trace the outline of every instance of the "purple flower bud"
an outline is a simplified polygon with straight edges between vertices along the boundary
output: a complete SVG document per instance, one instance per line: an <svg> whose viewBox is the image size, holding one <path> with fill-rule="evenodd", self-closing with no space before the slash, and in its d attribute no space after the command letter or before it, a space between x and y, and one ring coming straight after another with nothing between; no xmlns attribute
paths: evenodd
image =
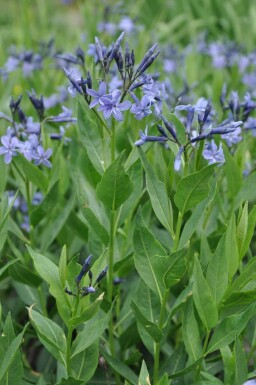
<svg viewBox="0 0 256 385"><path fill-rule="evenodd" d="M89 271L92 258L92 255L90 255L90 257L89 255L82 266L82 268L79 274L76 278L76 282L79 283L85 274Z"/></svg>
<svg viewBox="0 0 256 385"><path fill-rule="evenodd" d="M106 266L100 273L97 278L95 282L94 286L100 282L105 276L107 272L108 268L108 266Z"/></svg>
<svg viewBox="0 0 256 385"><path fill-rule="evenodd" d="M82 296L87 296L88 294L92 294L96 292L97 291L93 288L95 287L90 286L88 287L84 287L80 290L82 290Z"/></svg>

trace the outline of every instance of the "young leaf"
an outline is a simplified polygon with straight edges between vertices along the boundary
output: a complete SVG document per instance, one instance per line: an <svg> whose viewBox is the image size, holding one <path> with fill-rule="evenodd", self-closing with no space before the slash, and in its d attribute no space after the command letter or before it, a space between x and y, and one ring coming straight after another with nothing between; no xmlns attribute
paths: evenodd
<svg viewBox="0 0 256 385"><path fill-rule="evenodd" d="M98 198L103 202L105 206L111 210L115 210L121 206L121 204L125 202L133 191L133 185L129 177L125 172L123 164L123 152L117 158L107 169L104 173L100 182L98 183L96 191Z"/></svg>
<svg viewBox="0 0 256 385"><path fill-rule="evenodd" d="M255 304L251 304L246 311L242 313L233 315L225 318L217 325L209 343L207 351L207 354L215 351L224 347L228 345L234 341L237 335L239 336L247 324L251 317L255 314L256 306Z"/></svg>
<svg viewBox="0 0 256 385"><path fill-rule="evenodd" d="M83 323L83 328L77 335L72 345L72 359L99 339L99 338L103 333L107 326L111 315L111 309L108 313L103 316L100 314L96 317L95 317L90 320Z"/></svg>
<svg viewBox="0 0 256 385"><path fill-rule="evenodd" d="M59 267L59 276L61 285L64 290L66 286L66 274L67 260L66 245L64 245L62 249L61 256L60 254Z"/></svg>
<svg viewBox="0 0 256 385"><path fill-rule="evenodd" d="M17 384L21 383L23 375L23 367L21 354L19 350L17 350L11 364L3 377L2 381L0 381L1 384L8 385ZM11 317L11 313L9 312L6 318L0 338L0 362L3 362L7 351L11 344L15 338L15 334L13 326Z"/></svg>
<svg viewBox="0 0 256 385"><path fill-rule="evenodd" d="M147 367L144 360L143 359L141 368L140 372L138 385L139 384L140 385L151 385L150 380L149 374L148 372Z"/></svg>
<svg viewBox="0 0 256 385"><path fill-rule="evenodd" d="M174 113L170 113L169 115L168 113L168 120L173 123L176 129L176 134L178 139L181 144L181 145L185 145L187 140L186 135L186 130L183 124L180 120Z"/></svg>
<svg viewBox="0 0 256 385"><path fill-rule="evenodd" d="M247 230L244 242L242 247L240 251L240 260L243 258L247 251L249 247L253 236L254 230L256 223L256 206L254 206L250 212L248 218L248 223Z"/></svg>
<svg viewBox="0 0 256 385"><path fill-rule="evenodd" d="M54 263L44 256L34 251L28 246L27 247L29 253L33 260L36 269L41 278L45 280L50 286L49 290L50 292L56 300L57 306L59 313L66 324L69 322L71 309L66 295L61 285L58 268Z"/></svg>
<svg viewBox="0 0 256 385"><path fill-rule="evenodd" d="M236 272L239 266L239 253L237 244L236 231L236 226L235 215L233 214L230 220L228 228L226 233L225 244L225 255L228 260L229 281L230 281Z"/></svg>
<svg viewBox="0 0 256 385"><path fill-rule="evenodd" d="M0 382L1 382L17 357L17 352L18 352L23 339L23 336L27 327L27 325L26 325L21 333L16 337L13 340L5 352L5 354L2 361L0 365Z"/></svg>
<svg viewBox="0 0 256 385"><path fill-rule="evenodd" d="M146 173L146 180L148 193L151 201L152 207L157 217L164 227L168 230L170 234L174 236L173 231L173 214L171 202L167 194L164 183L160 181L155 173L153 168L147 159L144 153L141 148L138 148L142 163Z"/></svg>
<svg viewBox="0 0 256 385"><path fill-rule="evenodd" d="M71 318L69 322L70 327L72 327L74 328L80 324L89 320L95 316L95 315L98 311L102 302L104 295L104 293L102 293L94 302L87 307L85 309L81 310L81 314L78 316Z"/></svg>
<svg viewBox="0 0 256 385"><path fill-rule="evenodd" d="M215 165L214 164L206 167L202 169L198 172L192 174L186 177L181 179L178 185L176 195L175 193L174 200L177 207L181 212L183 214L193 208L204 199L209 195L210 187L208 183L213 174Z"/></svg>
<svg viewBox="0 0 256 385"><path fill-rule="evenodd" d="M34 311L32 305L28 310L30 320L33 326L37 333L38 337L47 350L59 361L65 365L66 361L66 356L65 358L67 348L67 344L65 335L61 327L53 321L43 316L38 312Z"/></svg>
<svg viewBox="0 0 256 385"><path fill-rule="evenodd" d="M207 330L209 330L217 324L218 320L218 311L211 292L207 282L203 274L200 264L195 257L194 266L194 280L195 278L193 289L193 297L198 314Z"/></svg>

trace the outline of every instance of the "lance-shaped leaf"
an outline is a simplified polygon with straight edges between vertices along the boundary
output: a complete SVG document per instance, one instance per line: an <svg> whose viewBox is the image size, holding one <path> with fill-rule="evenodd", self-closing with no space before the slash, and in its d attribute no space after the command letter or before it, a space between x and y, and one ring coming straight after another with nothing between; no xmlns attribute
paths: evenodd
<svg viewBox="0 0 256 385"><path fill-rule="evenodd" d="M192 298L186 303L185 307L182 325L182 333L185 346L190 359L190 363L192 363L202 356L202 352L201 341L197 322L195 318Z"/></svg>
<svg viewBox="0 0 256 385"><path fill-rule="evenodd" d="M62 287L59 275L58 267L54 263L44 256L34 251L28 245L27 248L29 253L33 260L35 268L42 279L46 281L50 286L49 290L50 292L56 300L56 302L59 313L66 324L68 324L70 317L70 307L67 295L65 293Z"/></svg>
<svg viewBox="0 0 256 385"><path fill-rule="evenodd" d="M149 374L147 368L147 367L144 360L143 359L142 364L139 377L139 383L137 384L142 385L151 385Z"/></svg>
<svg viewBox="0 0 256 385"><path fill-rule="evenodd" d="M169 259L166 254L165 250L157 240L156 240L154 235L147 229L145 224L141 215L141 210L139 210L136 218L133 238L135 255L135 265L136 269L143 280L147 286L162 298L165 288L163 280L164 275L169 265Z"/></svg>
<svg viewBox="0 0 256 385"><path fill-rule="evenodd" d="M96 191L98 197L104 204L108 209L115 210L121 206L121 204L125 202L133 191L133 185L129 177L125 172L123 164L123 152L117 158L108 168L104 173L100 182L98 183Z"/></svg>
<svg viewBox="0 0 256 385"><path fill-rule="evenodd" d="M116 359L104 351L102 351L102 354L104 358L105 358L109 365L110 366L111 366L113 370L119 374L133 385L138 385L138 378L136 374L131 370L129 366L128 366L124 363L123 362Z"/></svg>
<svg viewBox="0 0 256 385"><path fill-rule="evenodd" d="M189 210L193 208L204 199L209 195L210 187L208 183L213 174L215 165L214 164L206 167L197 172L190 175L186 177L181 179L178 185L176 195L175 193L174 200L177 207L183 214Z"/></svg>
<svg viewBox="0 0 256 385"><path fill-rule="evenodd" d="M225 299L226 299L231 295L234 293L239 292L243 289L246 284L256 279L256 259L251 259L241 272L241 273L233 282L228 288L225 294Z"/></svg>
<svg viewBox="0 0 256 385"><path fill-rule="evenodd" d="M236 230L236 226L235 215L233 214L230 220L225 239L225 256L228 260L228 265L229 279L230 281L236 272L239 266L239 253L237 243Z"/></svg>
<svg viewBox="0 0 256 385"><path fill-rule="evenodd" d="M11 363L6 361L8 368L0 383L5 385L18 384L22 382L23 372L23 367L21 353L18 348L15 354L11 359ZM9 312L6 318L0 338L0 362L4 361L8 349L15 338L16 338L13 326L11 317L11 313ZM0 319L1 317L1 310L0 312Z"/></svg>
<svg viewBox="0 0 256 385"><path fill-rule="evenodd" d="M5 352L5 354L2 361L0 365L0 383L10 368L17 356L17 352L18 352L23 339L23 336L27 327L27 325L26 325L22 332L16 337L13 340Z"/></svg>
<svg viewBox="0 0 256 385"><path fill-rule="evenodd" d="M242 259L248 250L249 246L253 236L254 230L256 223L256 206L254 206L250 212L248 218L248 224L245 238L242 246L240 252L240 260Z"/></svg>
<svg viewBox="0 0 256 385"><path fill-rule="evenodd" d="M187 140L186 135L186 130L183 124L180 120L174 113L170 113L169 115L168 113L168 119L175 127L176 131L176 135L181 145L185 145Z"/></svg>
<svg viewBox="0 0 256 385"><path fill-rule="evenodd" d="M227 345L228 345L234 341L236 337L236 335L240 335L250 319L254 315L256 310L256 304L251 304L246 311L242 313L233 315L225 318L217 325L208 346L207 353L210 353L222 348Z"/></svg>
<svg viewBox="0 0 256 385"><path fill-rule="evenodd" d="M186 222L182 231L180 239L178 248L180 249L184 247L187 242L188 242L195 230L200 220L204 214L207 208L210 204L214 198L216 192L218 176L215 180L215 177L210 188L210 192L206 199L205 199L196 206L193 210L190 217Z"/></svg>
<svg viewBox="0 0 256 385"><path fill-rule="evenodd" d="M237 336L235 341L233 353L234 354L235 372L233 384L236 385L240 385L244 383L247 379L247 372L248 374L247 365L247 361L244 349L241 341L239 337Z"/></svg>
<svg viewBox="0 0 256 385"><path fill-rule="evenodd" d="M194 276L193 297L196 308L198 312L199 316L207 330L209 330L217 324L218 320L218 311L211 292L207 282L203 274L200 264L195 257L194 266Z"/></svg>
<svg viewBox="0 0 256 385"><path fill-rule="evenodd" d="M90 109L85 109L83 98L82 100L78 98L77 123L79 131L81 142L87 152L89 158L92 164L99 174L101 175L104 173L103 158L102 159L103 150L102 141L98 126L94 120L90 118Z"/></svg>
<svg viewBox="0 0 256 385"><path fill-rule="evenodd" d="M223 296L228 285L228 268L229 262L227 258L226 247L226 236L224 235L220 240L214 253L212 256L207 268L206 279L212 294L214 301L218 306L221 301Z"/></svg>
<svg viewBox="0 0 256 385"><path fill-rule="evenodd" d="M27 179L38 187L44 192L46 192L48 187L48 180L47 178L40 169L29 161L23 156L21 154L17 154L19 155L13 160L17 163L18 168Z"/></svg>
<svg viewBox="0 0 256 385"><path fill-rule="evenodd" d="M146 331L152 338L155 342L160 342L163 336L161 329L159 328L157 324L150 321L144 316L137 306L133 300L131 303L131 307L135 315L136 319L143 327Z"/></svg>
<svg viewBox="0 0 256 385"><path fill-rule="evenodd" d="M66 361L65 358L67 347L66 338L62 328L52 320L45 317L38 312L32 309L32 305L28 310L30 320L33 326L37 333L38 337L47 350L59 361L65 365Z"/></svg>
<svg viewBox="0 0 256 385"><path fill-rule="evenodd" d="M99 345L98 341L95 341L94 343L77 355L71 360L71 374L74 378L78 380L83 380L85 384L86 383L90 380L98 366L99 350Z"/></svg>
<svg viewBox="0 0 256 385"><path fill-rule="evenodd" d="M107 314L103 315L104 316L100 315L91 319L83 324L83 328L82 331L78 332L77 336L72 345L72 359L77 355L86 349L96 341L98 340L105 330L109 322L110 317L111 313L111 309Z"/></svg>
<svg viewBox="0 0 256 385"><path fill-rule="evenodd" d="M182 278L187 270L187 264L186 257L187 249L183 249L176 252L173 252L169 257L169 266L164 276L164 280L166 288L170 288L179 282Z"/></svg>
<svg viewBox="0 0 256 385"><path fill-rule="evenodd" d="M95 315L98 311L102 302L104 295L104 293L102 293L94 302L84 309L82 310L80 315L72 318L70 319L69 324L71 327L75 327L84 322L89 320L95 316Z"/></svg>
<svg viewBox="0 0 256 385"><path fill-rule="evenodd" d="M152 207L157 217L162 224L169 232L169 233L173 235L173 214L171 202L167 194L164 183L160 181L155 173L153 168L147 159L144 153L140 147L138 149L142 162L144 168L146 173L146 180L148 193L151 201Z"/></svg>

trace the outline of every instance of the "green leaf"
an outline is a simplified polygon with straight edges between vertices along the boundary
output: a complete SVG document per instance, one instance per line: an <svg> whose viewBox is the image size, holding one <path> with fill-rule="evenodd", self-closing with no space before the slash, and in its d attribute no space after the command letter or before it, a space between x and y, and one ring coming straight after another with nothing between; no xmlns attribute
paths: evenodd
<svg viewBox="0 0 256 385"><path fill-rule="evenodd" d="M42 279L46 281L50 286L49 290L52 295L56 300L58 311L60 315L66 324L67 326L69 321L71 312L71 308L69 303L68 298L63 289L60 281L58 267L54 263L44 256L34 251L28 245L27 247L30 255L33 260L35 268Z"/></svg>
<svg viewBox="0 0 256 385"><path fill-rule="evenodd" d="M30 286L37 287L42 284L42 279L35 273L34 272L19 261L19 262L11 266L8 271L10 275L15 281L20 282L26 284Z"/></svg>
<svg viewBox="0 0 256 385"><path fill-rule="evenodd" d="M140 372L138 385L151 385L150 380L149 374L147 368L147 367L144 360L143 359Z"/></svg>
<svg viewBox="0 0 256 385"><path fill-rule="evenodd" d="M192 363L194 362L202 356L201 340L197 323L194 313L192 297L185 305L184 313L182 325L182 334L186 350L189 356L190 360L189 362Z"/></svg>
<svg viewBox="0 0 256 385"><path fill-rule="evenodd" d="M235 207L233 208L238 208L241 204L241 202L245 202L247 201L252 202L256 200L256 191L255 187L256 181L256 172L253 172L248 176L244 179L241 187L236 197L235 203Z"/></svg>
<svg viewBox="0 0 256 385"><path fill-rule="evenodd" d="M193 285L191 282L179 295L173 305L171 309L170 316L171 317L179 310L184 307L184 306L189 299L192 295L193 294L192 287L193 289Z"/></svg>
<svg viewBox="0 0 256 385"><path fill-rule="evenodd" d="M48 187L48 179L38 167L34 165L23 156L21 154L17 154L17 156L12 160L16 163L15 164L20 171L21 168L21 171L25 177L27 177L29 181L36 185L38 187L44 192L46 192Z"/></svg>
<svg viewBox="0 0 256 385"><path fill-rule="evenodd" d="M236 339L236 335L240 335L250 319L255 313L256 308L256 304L251 304L246 311L242 313L233 315L225 318L217 325L209 343L207 350L207 354L215 351L222 348L231 343Z"/></svg>
<svg viewBox="0 0 256 385"><path fill-rule="evenodd" d="M187 354L185 350L184 346L183 344L176 348L173 352L165 361L163 365L160 369L160 374L166 373L169 375L182 371L186 365L187 358Z"/></svg>
<svg viewBox="0 0 256 385"><path fill-rule="evenodd" d="M0 278L6 270L12 265L18 261L18 259L14 259L16 260L12 260L5 264L0 270Z"/></svg>
<svg viewBox="0 0 256 385"><path fill-rule="evenodd" d="M183 214L193 208L204 199L209 195L210 188L208 183L213 174L215 165L214 164L206 167L202 169L198 172L192 174L186 177L181 179L178 185L176 195L175 193L174 200L177 207L181 212Z"/></svg>
<svg viewBox="0 0 256 385"><path fill-rule="evenodd" d="M93 375L96 369L97 369L99 356L99 344L97 340L96 342L91 345L73 358L71 362L71 375L76 379L82 380L85 382L84 383L89 381Z"/></svg>
<svg viewBox="0 0 256 385"><path fill-rule="evenodd" d="M89 320L94 317L94 316L98 311L102 302L104 295L104 293L102 293L94 302L84 309L82 310L80 315L75 317L71 318L69 322L70 327L72 327L74 328L80 324L81 324L84 322Z"/></svg>
<svg viewBox="0 0 256 385"><path fill-rule="evenodd" d="M99 338L103 333L108 325L111 314L111 309L108 313L103 316L100 314L96 315L98 316L84 323L82 331L78 332L77 336L72 345L72 359L99 339Z"/></svg>
<svg viewBox="0 0 256 385"><path fill-rule="evenodd" d="M98 126L95 121L90 117L91 113L88 107L86 110L83 104L85 100L81 101L78 98L77 123L81 142L87 152L89 158L92 164L99 174L102 175L104 172L104 161L102 157L103 151L102 141Z"/></svg>
<svg viewBox="0 0 256 385"><path fill-rule="evenodd" d="M229 262L227 258L226 249L226 236L224 235L220 240L214 253L212 256L207 268L206 276L206 280L208 284L212 294L215 304L218 306L220 303L228 285L228 264Z"/></svg>
<svg viewBox="0 0 256 385"><path fill-rule="evenodd" d="M2 381L2 380L14 362L17 357L17 352L18 352L23 339L23 336L27 327L27 325L26 325L21 333L16 337L13 340L6 351L2 361L0 365L0 381Z"/></svg>
<svg viewBox="0 0 256 385"><path fill-rule="evenodd" d="M97 186L96 191L98 197L104 204L108 209L115 210L121 206L121 204L125 202L133 191L133 185L129 177L125 172L123 164L123 152L117 158L107 169L104 173L101 180Z"/></svg>
<svg viewBox="0 0 256 385"><path fill-rule="evenodd" d="M169 265L168 269L164 275L164 281L166 288L170 288L179 282L187 271L187 261L186 259L187 249L183 249L172 253L168 258L169 258Z"/></svg>
<svg viewBox="0 0 256 385"><path fill-rule="evenodd" d="M248 225L248 202L246 202L242 210L239 220L237 224L237 244L239 252L239 259L241 260L243 256L241 255L242 251L245 241L247 233Z"/></svg>
<svg viewBox="0 0 256 385"><path fill-rule="evenodd" d="M135 255L135 265L136 269L143 280L147 286L162 298L162 296L165 290L163 279L165 273L168 266L168 258L166 254L165 250L161 245L155 238L153 234L147 229L145 224L141 215L141 210L139 210L135 221L135 226L133 238Z"/></svg>
<svg viewBox="0 0 256 385"><path fill-rule="evenodd" d="M231 155L230 151L225 145L223 146L225 158L224 170L227 181L227 192L229 196L232 200L234 200L238 192L241 187L243 181L242 174L241 170L236 161L233 155Z"/></svg>
<svg viewBox="0 0 256 385"><path fill-rule="evenodd" d="M102 351L102 354L105 359L115 372L116 372L131 383L133 385L138 385L138 378L134 372L125 364L123 362L116 359L104 351Z"/></svg>
<svg viewBox="0 0 256 385"><path fill-rule="evenodd" d="M56 182L44 198L40 205L35 208L31 213L30 219L31 223L34 227L43 219L44 219L47 214L55 207L56 203L56 198L58 195L58 182Z"/></svg>
<svg viewBox="0 0 256 385"><path fill-rule="evenodd" d="M75 204L75 194L73 194L69 199L68 201L63 201L63 204L61 208L57 211L57 215L56 215L53 210L54 215L51 215L50 220L49 218L48 223L40 237L41 243L41 249L46 250L51 244L57 236L65 224Z"/></svg>
<svg viewBox="0 0 256 385"><path fill-rule="evenodd" d="M209 330L217 324L218 320L218 311L207 282L203 275L202 269L196 257L195 259L194 266L194 276L193 297L196 308L198 312L199 316L207 330Z"/></svg>
<svg viewBox="0 0 256 385"><path fill-rule="evenodd" d="M0 382L1 385L8 385L17 384L21 383L23 375L23 367L21 354L20 350L17 350L11 364ZM7 351L11 344L15 338L15 334L13 326L11 317L11 313L9 312L6 318L0 338L0 362L3 362ZM0 319L1 321L1 316Z"/></svg>
<svg viewBox="0 0 256 385"><path fill-rule="evenodd" d="M243 269L240 274L231 285L228 289L225 294L225 299L227 299L232 293L239 292L243 289L246 284L256 279L256 259L254 258L253 257Z"/></svg>
<svg viewBox="0 0 256 385"><path fill-rule="evenodd" d="M247 365L247 361L243 346L241 342L239 337L237 336L235 341L233 355L234 353L235 371L234 381L233 384L236 385L240 385L244 383L247 379L247 372L248 374Z"/></svg>
<svg viewBox="0 0 256 385"><path fill-rule="evenodd" d="M229 347L227 346L224 347L220 349L224 368L224 380L225 384L227 384L231 383L231 378L234 372L234 362L232 353Z"/></svg>
<svg viewBox="0 0 256 385"><path fill-rule="evenodd" d="M173 228L173 214L171 202L167 194L164 183L159 180L153 168L147 159L144 153L141 148L138 148L142 163L146 173L146 178L147 188L151 203L154 211L157 217L163 226L167 229L170 234L174 237Z"/></svg>
<svg viewBox="0 0 256 385"><path fill-rule="evenodd" d="M64 290L66 286L66 276L67 272L66 271L67 263L66 246L65 244L62 249L62 251L60 257L58 269L59 269L59 276L61 285Z"/></svg>
<svg viewBox="0 0 256 385"><path fill-rule="evenodd" d="M239 253L237 243L236 230L236 226L235 215L233 214L230 220L228 228L226 233L225 250L225 255L228 260L229 279L230 281L236 272L239 266Z"/></svg>
<svg viewBox="0 0 256 385"><path fill-rule="evenodd" d="M170 113L169 115L168 113L168 120L172 123L173 123L176 129L176 134L179 141L181 145L185 145L187 141L186 134L186 130L183 124L180 120L174 113Z"/></svg>
<svg viewBox="0 0 256 385"><path fill-rule="evenodd" d="M167 374L165 373L160 379L158 382L158 385L170 385L171 383L169 379Z"/></svg>
<svg viewBox="0 0 256 385"><path fill-rule="evenodd" d="M104 226L103 227L99 220L94 213L89 207L86 207L86 202L81 209L81 210L88 225L88 226L97 236L103 243L107 247L109 243L109 235Z"/></svg>
<svg viewBox="0 0 256 385"><path fill-rule="evenodd" d="M131 307L135 315L136 319L143 327L146 331L152 338L156 343L160 342L163 336L161 329L159 328L157 324L150 321L145 317L139 309L137 305L132 301L131 302Z"/></svg>
<svg viewBox="0 0 256 385"><path fill-rule="evenodd" d="M248 218L248 223L247 230L244 242L242 248L240 252L240 260L242 259L248 250L249 247L254 233L254 229L256 224L256 206L254 206L250 212Z"/></svg>
<svg viewBox="0 0 256 385"><path fill-rule="evenodd" d="M65 335L61 327L53 321L45 317L38 312L32 309L33 304L32 306L28 308L29 316L31 322L33 326L37 333L38 337L47 350L59 361L66 365L66 356L67 344Z"/></svg>
<svg viewBox="0 0 256 385"><path fill-rule="evenodd" d="M181 370L174 373L169 374L169 378L173 378L182 377L186 374L190 372L199 365L203 358L202 356L201 358L200 358L192 364L187 365L186 367Z"/></svg>
<svg viewBox="0 0 256 385"><path fill-rule="evenodd" d="M182 231L181 236L179 242L178 249L182 249L190 239L195 230L197 225L212 201L214 199L216 192L218 177L217 177L212 183L208 197L201 202L194 208L190 217L186 222Z"/></svg>

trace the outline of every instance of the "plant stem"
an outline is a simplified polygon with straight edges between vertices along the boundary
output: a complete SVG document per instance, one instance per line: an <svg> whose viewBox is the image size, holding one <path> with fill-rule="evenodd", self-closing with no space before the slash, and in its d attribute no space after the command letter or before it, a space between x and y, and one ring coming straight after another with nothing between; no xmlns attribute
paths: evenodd
<svg viewBox="0 0 256 385"><path fill-rule="evenodd" d="M71 327L68 328L67 343L66 361L66 363L68 378L71 374L71 350L72 338L73 328Z"/></svg>
<svg viewBox="0 0 256 385"><path fill-rule="evenodd" d="M161 342L157 342L159 343L154 343L154 364L153 383L155 385L157 385L158 381L159 370L160 350L161 346ZM162 332L164 321L164 314L166 306L166 303L168 298L169 290L165 290L165 292L162 299L158 326Z"/></svg>
<svg viewBox="0 0 256 385"><path fill-rule="evenodd" d="M111 139L111 161L113 162L115 159L115 122L113 118L112 122L112 126Z"/></svg>
<svg viewBox="0 0 256 385"><path fill-rule="evenodd" d="M211 330L207 330L206 336L204 342L203 348L202 351L202 355L204 356L206 352L207 346L209 341ZM196 379L199 380L201 368L201 361L199 365L198 364L197 370Z"/></svg>
<svg viewBox="0 0 256 385"><path fill-rule="evenodd" d="M183 215L179 210L177 225L176 224L176 229L174 243L173 251L177 251L180 238L180 232L182 223Z"/></svg>
<svg viewBox="0 0 256 385"><path fill-rule="evenodd" d="M113 277L114 255L114 245L116 229L115 219L116 215L115 210L111 210L110 219L110 232L109 249L109 253L108 274L108 291L107 296L108 300L111 304L112 301L113 291ZM114 355L114 339L113 332L114 334L113 325L113 317L111 317L109 324L109 334L110 350L112 355Z"/></svg>

